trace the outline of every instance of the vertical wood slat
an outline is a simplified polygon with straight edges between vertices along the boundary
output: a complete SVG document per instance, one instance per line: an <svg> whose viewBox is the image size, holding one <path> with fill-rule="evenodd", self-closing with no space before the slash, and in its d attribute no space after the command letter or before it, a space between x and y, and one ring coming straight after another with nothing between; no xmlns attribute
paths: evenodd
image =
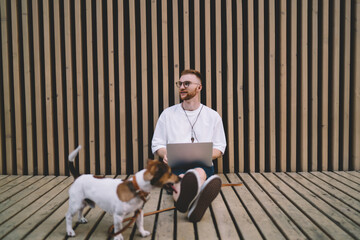
<svg viewBox="0 0 360 240"><path fill-rule="evenodd" d="M43 137L43 112L42 107L43 95L41 90L42 80L42 73L40 67L41 66L40 59L40 51L34 51L34 65L35 87L35 95L36 117L36 134L37 144L36 142L37 148L37 169L39 174L44 173L44 163L45 159L44 150L45 139ZM32 3L33 15L33 33L34 49L40 49L40 40L39 17L38 0L34 0Z"/></svg>
<svg viewBox="0 0 360 240"><path fill-rule="evenodd" d="M109 83L107 88L109 89L109 98L110 124L110 148L111 170L111 174L116 174L117 167L116 166L116 157L117 159L116 150L116 129L117 125L116 120L115 89L115 77L114 54L115 56L114 49L114 33L113 28L114 30L113 21L113 1L107 0L107 14L108 36L108 49L107 56L108 54L109 78Z"/></svg>
<svg viewBox="0 0 360 240"><path fill-rule="evenodd" d="M152 83L153 91L153 116L154 130L156 125L159 114L159 100L158 93L159 95L158 83L158 79L159 75L158 70L158 53L157 24L157 8L156 1L152 1L151 4L151 17L152 43L152 63L153 79Z"/></svg>
<svg viewBox="0 0 360 240"><path fill-rule="evenodd" d="M173 8L173 45L174 63L174 67L173 65L174 71L174 80L175 82L179 80L180 76L179 50L179 31L178 6L178 2L177 0L173 0L172 4ZM178 96L178 89L174 83L174 88L175 104L177 104L180 102L180 98Z"/></svg>
<svg viewBox="0 0 360 240"><path fill-rule="evenodd" d="M290 171L294 172L296 171L297 155L297 70L298 72L297 65L297 10L297 6L296 2L292 1L291 4L291 34L290 32L291 38L291 49L288 49L291 51L290 55L291 55L290 59L291 63L290 69L291 73L291 80L289 81L291 86L290 113L290 166Z"/></svg>
<svg viewBox="0 0 360 240"><path fill-rule="evenodd" d="M142 117L143 137L143 166L146 166L146 162L148 157L148 150L151 146L148 140L149 138L147 128L148 130L148 115L149 111L148 106L148 80L147 75L148 77L147 62L147 54L146 31L146 0L142 0L140 3L141 31L141 62L142 70L141 68L142 78Z"/></svg>
<svg viewBox="0 0 360 240"><path fill-rule="evenodd" d="M34 145L33 140L34 124L32 118L33 114L32 101L32 86L31 82L34 80L31 77L30 52L29 33L29 20L28 5L28 1L22 0L21 2L22 24L23 38L24 66L24 70L25 104L26 124L26 128L27 162L27 174L31 175L34 174Z"/></svg>
<svg viewBox="0 0 360 240"><path fill-rule="evenodd" d="M360 43L359 45L360 39L360 19L358 18L354 18L354 29L355 27L354 40L355 44L354 48L354 55L353 59L354 63L353 73L354 85L352 88L352 113L353 111L352 121L354 124L353 128L352 143L352 148L353 152L351 156L351 160L354 167L354 169L360 169L360 125L355 123L360 123L360 80L359 82L360 76ZM355 15L360 17L360 0L356 0L355 4Z"/></svg>
<svg viewBox="0 0 360 240"><path fill-rule="evenodd" d="M280 101L280 116L281 114L280 121L279 134L280 142L279 140L280 148L279 158L280 164L280 171L287 171L287 165L286 163L287 159L287 50L286 35L287 27L286 23L287 13L287 5L286 0L282 0L280 3L280 12L281 10L280 17L280 42L281 46L280 53L280 96L279 95Z"/></svg>
<svg viewBox="0 0 360 240"><path fill-rule="evenodd" d="M121 166L121 174L126 174L127 165L126 158L127 154L126 145L126 136L127 132L126 123L126 113L125 90L125 77L124 60L125 62L124 55L124 21L123 17L124 11L123 0L118 3L118 18L119 38L118 42L119 50L119 93L119 107L118 111L120 111L120 136Z"/></svg>
<svg viewBox="0 0 360 240"><path fill-rule="evenodd" d="M259 104L258 116L259 120L259 153L258 151L259 159L259 171L264 173L265 169L265 164L266 160L265 151L265 143L266 145L265 137L266 133L265 124L265 118L266 120L265 111L266 104L265 93L265 11L264 0L259 0L258 5L258 14L259 18L258 31L259 40L258 53L258 72L259 100L258 98Z"/></svg>
<svg viewBox="0 0 360 240"><path fill-rule="evenodd" d="M168 63L169 59L168 52L168 25L167 6L167 2L162 0L161 4L162 16L162 45L162 55L163 83L163 107L164 109L168 107L169 107L169 76L168 78L169 72Z"/></svg>
<svg viewBox="0 0 360 240"><path fill-rule="evenodd" d="M12 142L13 134L11 124L12 124L11 115L12 110L11 107L10 81L10 65L9 67L10 56L8 29L7 25L10 18L7 14L8 5L6 0L2 0L0 5L1 13L1 20L2 18L1 25L2 47L3 79L4 108L5 132L5 140L6 148L5 146L6 156L6 172L9 174L13 174L13 161L17 158L13 154L12 150L13 146Z"/></svg>
<svg viewBox="0 0 360 240"><path fill-rule="evenodd" d="M256 112L255 105L255 61L254 57L255 53L254 38L254 20L253 16L254 10L254 5L253 1L248 1L248 60L248 73L249 71L248 78L248 85L249 107L248 105L249 111L249 115L248 119L249 123L249 137L248 141L249 147L249 161L250 163L249 168L250 172L255 172L256 147L255 124L255 110Z"/></svg>
<svg viewBox="0 0 360 240"><path fill-rule="evenodd" d="M137 116L137 84L136 61L136 37L135 8L135 4L134 0L129 2L130 24L130 61L131 65L130 69L131 75L131 107L132 129L132 134L133 156L133 166L134 172L139 171L138 156L138 128L137 121L138 123Z"/></svg>
<svg viewBox="0 0 360 240"><path fill-rule="evenodd" d="M18 34L19 28L17 11L18 7L17 1L11 1L11 9L12 45L12 49L13 71L14 103L15 104L14 108L15 112L15 126L16 146L17 174L23 174L23 142L22 121L23 116L22 109L21 97L22 97L21 91L20 60L19 38Z"/></svg>
<svg viewBox="0 0 360 240"><path fill-rule="evenodd" d="M322 75L322 80L321 78L322 83L321 92L322 96L321 103L322 101L321 124L321 140L322 144L321 149L321 157L322 155L321 162L322 170L328 170L328 150L329 144L328 140L329 130L329 116L328 112L329 80L328 68L329 70L329 59L328 61L329 53L329 0L323 0L322 11L323 11L322 26L323 29L322 34L322 57L321 55L322 63L321 69Z"/></svg>
<svg viewBox="0 0 360 240"><path fill-rule="evenodd" d="M346 171L349 170L349 165L350 157L349 153L350 127L350 78L351 72L350 74L351 58L350 60L351 52L351 10L351 0L347 0L345 3L345 24L344 29L345 37L344 35L345 41L344 46L345 50L344 55L344 74L343 78L344 83L343 102L343 125L339 127L343 128L343 138L339 140L342 142L343 150L342 159L343 163L342 166L342 170Z"/></svg>
<svg viewBox="0 0 360 240"><path fill-rule="evenodd" d="M67 114L68 148L70 153L75 147L75 132L74 111L73 85L73 72L72 53L71 44L72 46L71 31L71 25L74 23L71 23L70 8L70 0L64 0L64 14L65 36L65 49L66 81L66 86L67 110Z"/></svg>
<svg viewBox="0 0 360 240"><path fill-rule="evenodd" d="M82 57L83 59L82 39L82 35L81 12L81 1L75 1L75 35L76 57L76 76L77 102L78 136L78 144L82 146L82 150L79 154L79 169L80 173L85 173L85 153L87 145L84 143L88 141L85 138L85 120L84 111L85 113L84 106L84 91L83 80L84 76L83 69L83 64Z"/></svg>
<svg viewBox="0 0 360 240"><path fill-rule="evenodd" d="M334 23L333 30L333 46L332 52L333 52L332 62L330 63L332 88L331 97L330 102L332 110L331 109L332 115L330 116L331 122L331 135L330 137L331 141L330 146L331 152L330 156L331 166L333 170L339 170L339 135L340 115L339 117L340 109L340 94L339 90L340 86L340 28L340 1L338 0L333 1L334 6L334 10L332 14Z"/></svg>
<svg viewBox="0 0 360 240"><path fill-rule="evenodd" d="M205 55L206 67L206 71L205 76L206 74L206 79L203 79L203 81L206 81L206 89L205 89L207 93L210 93L212 88L211 83L211 52L212 54L211 47L211 31L214 31L214 27L211 27L211 14L210 1L205 1L204 6L205 4ZM211 95L212 94L207 94L206 97L206 106L211 107L212 100Z"/></svg>
<svg viewBox="0 0 360 240"><path fill-rule="evenodd" d="M233 50L232 33L231 28L232 30L232 17L231 0L227 0L226 5L226 21L228 29L227 32L227 63L228 61L227 68L227 94L228 122L228 134L227 138L228 142L228 146L227 150L229 153L230 158L229 163L229 171L234 173L234 163L233 159L231 159L234 154L234 133L233 128L234 130L233 109L233 79L234 81L233 72L233 59L232 54Z"/></svg>
<svg viewBox="0 0 360 240"><path fill-rule="evenodd" d="M1 174L5 174L7 172L6 165L5 166L7 160L6 157L6 135L5 130L3 127L5 124L5 113L3 107L4 109L4 82L2 79L2 91L0 91L1 96L0 109L0 120L1 118L0 127L0 156L1 158L5 157L0 163L0 172ZM3 1L0 1L0 20L1 18L0 26L0 30L1 36L3 36L6 28L5 28L7 21L5 15L4 17L5 9L5 5ZM0 66L2 70L0 73L1 77L4 78L8 76L8 68L7 69L3 69L4 67L8 67L8 65L9 64L2 64L2 66ZM1 48L2 52L7 51L3 48L5 47L7 43L3 37L0 40ZM0 55L0 62L2 62L5 58L5 54Z"/></svg>
<svg viewBox="0 0 360 240"><path fill-rule="evenodd" d="M243 48L242 50L243 42L243 1L239 0L236 6L237 7L236 11L237 15L237 44L238 48L237 53L237 63L238 75L236 80L237 82L237 87L238 97L237 101L238 109L238 117L237 115L238 123L237 121L238 127L238 149L239 153L238 160L235 155L234 161L238 161L239 165L239 171L242 172L244 171L245 154L244 149L245 151L245 147L244 126L244 103L243 99L244 93L243 89L244 85L243 74Z"/></svg>
<svg viewBox="0 0 360 240"><path fill-rule="evenodd" d="M216 110L222 117L222 70L221 72L222 66L222 60L221 35L222 31L221 26L221 1L216 1L215 4L215 17L216 27L215 25L216 31L216 92L217 90L216 100L217 106L216 105ZM221 172L223 171L223 158L222 158L217 161L218 163L218 171Z"/></svg>
<svg viewBox="0 0 360 240"><path fill-rule="evenodd" d="M87 34L86 38L87 50L87 66L88 74L87 72L88 90L87 88L88 94L88 106L89 114L88 118L89 122L89 137L88 141L90 168L90 173L96 173L95 147L95 141L97 141L95 138L95 109L94 111L95 105L94 87L93 62L93 37L92 20L94 16L92 16L92 0L86 0L86 30Z"/></svg>
<svg viewBox="0 0 360 240"><path fill-rule="evenodd" d="M184 65L185 69L189 69L190 67L190 39L189 26L190 28L189 21L189 0L183 0L183 27L184 37L183 35L184 41L184 47L183 45L184 51Z"/></svg>
<svg viewBox="0 0 360 240"><path fill-rule="evenodd" d="M56 93L57 114L58 134L58 146L59 152L58 150L59 157L58 155L59 161L59 175L65 175L65 169L66 161L67 157L65 157L65 137L64 120L63 122L64 117L63 100L64 100L63 91L62 81L63 75L62 69L61 52L61 47L60 13L60 0L56 0L54 3L54 37L55 43L54 41L55 47L55 59Z"/></svg>
<svg viewBox="0 0 360 240"><path fill-rule="evenodd" d="M195 62L195 69L199 71L201 70L200 67L200 30L201 32L200 25L200 1L194 1L194 40Z"/></svg>
<svg viewBox="0 0 360 240"><path fill-rule="evenodd" d="M300 92L301 102L300 104L301 108L301 124L300 139L301 137L300 144L300 158L301 164L300 171L307 171L308 167L308 135L308 111L309 113L308 106L308 17L307 19L308 1L303 1L301 5L301 19L302 23L301 28L301 69L301 94Z"/></svg>
<svg viewBox="0 0 360 240"><path fill-rule="evenodd" d="M310 141L311 151L311 167L310 165L312 171L316 171L318 168L318 130L317 132L318 126L318 81L319 83L318 74L318 54L319 50L318 45L319 38L318 31L318 10L319 12L318 6L319 2L316 0L314 0L311 7L312 11L311 10L312 20L312 38L311 42L312 50L310 58L312 62L311 83L312 81L311 88L311 104L312 108L311 115L311 137Z"/></svg>
<svg viewBox="0 0 360 240"><path fill-rule="evenodd" d="M51 51L50 28L50 10L49 3L47 0L43 0L43 13L44 29L44 57L45 65L44 63L45 71L45 91L46 113L46 121L47 143L47 154L48 170L49 174L55 174L55 153L54 138L53 111L53 106L52 102L54 97L52 93L53 85L51 59Z"/></svg>
<svg viewBox="0 0 360 240"><path fill-rule="evenodd" d="M4 95L3 112L5 149L6 173L16 173L65 174L65 149L73 150L76 142L88 148L80 152L80 171L85 172L89 160L89 172L105 174L108 168L114 174L120 171L125 174L130 169L137 171L145 162L151 145L148 127L148 116L152 117L155 126L161 109L166 108L170 102L179 103L178 88L169 89L171 79L178 80L180 72L179 65L189 68L193 63L196 70L205 65L206 98L201 101L215 108L226 120L228 148L226 158L218 162L218 170L241 171L309 170L354 169L359 166L355 144L358 138L357 86L358 82L356 65L358 60L356 31L358 4L349 0L345 2L312 1L310 6L307 2L273 1L246 2L244 10L242 1L181 1L129 2L129 21L124 21L124 1L117 2L118 11L114 14L112 0L105 3L100 1L72 2L67 0L61 1L1 1L2 70ZM249 93L243 94L244 66L247 66L245 84ZM200 14L204 13L204 36L201 35ZM129 69L125 68L125 53L130 52ZM173 25L172 46L168 34L170 21ZM184 41L179 41L179 23L184 33ZM248 43L246 59L243 59L244 42ZM130 87L131 99L127 99L125 84ZM142 101L138 101L138 87L141 87ZM131 31L129 36L124 36L124 26ZM136 16L136 6L140 6L141 16ZM200 47L205 49L205 57L200 57ZM184 52L184 59L180 62L179 50ZM129 40L129 50L124 50L125 41ZM179 22L179 3L182 10L180 16L183 22ZM114 40L119 35L116 53ZM135 118L130 129L125 125ZM148 66L152 67L152 76L148 75ZM170 98L169 91L174 91L174 100ZM140 36L141 49L135 41ZM117 28L112 24L117 16ZM89 153L90 160L85 159L85 153ZM60 18L64 13L64 27ZM30 51L43 47L44 51ZM89 123L89 134L84 124ZM133 156L133 161L127 160L127 156ZM99 140L95 135L98 126ZM117 66L119 76L114 75ZM135 66L141 61L142 68ZM153 93L148 96L148 87ZM65 38L64 46L59 42ZM115 59L120 61L115 67ZM159 106L161 98L164 106ZM152 106L147 105L151 98ZM167 54L172 52L173 59ZM114 81L118 76L119 84ZM147 23L148 16L152 23ZM129 132L133 138L128 139ZM169 65L172 59L174 66Z"/></svg>
<svg viewBox="0 0 360 240"><path fill-rule="evenodd" d="M270 147L269 151L270 171L273 172L276 170L276 161L277 157L276 152L276 97L275 92L276 94L275 87L275 0L271 0L269 3L269 57L268 62L269 61L269 101L269 110L270 114L269 119L269 130L270 140L269 138L270 144L269 142Z"/></svg>
<svg viewBox="0 0 360 240"><path fill-rule="evenodd" d="M97 36L97 55L98 63L97 61L98 75L97 77L98 81L98 96L95 96L98 98L99 112L99 144L100 160L99 158L100 164L100 172L105 174L106 170L106 159L108 155L106 153L106 147L105 112L105 84L104 80L105 76L104 71L105 71L104 66L103 32L103 18L102 1L98 0L96 2L96 14Z"/></svg>

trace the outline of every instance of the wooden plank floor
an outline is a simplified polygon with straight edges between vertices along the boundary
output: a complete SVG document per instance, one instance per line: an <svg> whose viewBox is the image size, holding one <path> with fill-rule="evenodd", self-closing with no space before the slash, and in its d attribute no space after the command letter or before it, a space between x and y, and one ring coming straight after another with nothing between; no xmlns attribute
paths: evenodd
<svg viewBox="0 0 360 240"><path fill-rule="evenodd" d="M243 186L235 187L223 187L220 193L199 223L194 224L187 221L186 215L174 210L146 217L144 223L145 229L151 231L152 235L144 239L360 239L360 172L347 172L278 173L224 174L219 175L224 183L230 182L235 183L242 182ZM73 177L35 176L2 176L0 178L0 239L66 239L64 218L68 205L68 189L73 181ZM112 217L97 207L93 209L86 208L85 213L89 223L79 225L74 223L77 236L72 239L107 239L107 229L112 223ZM145 206L144 212L149 212L174 206L172 198L159 188L151 192L151 197ZM131 227L124 232L125 239L142 239L136 227ZM127 176L107 176L111 177L124 178Z"/></svg>

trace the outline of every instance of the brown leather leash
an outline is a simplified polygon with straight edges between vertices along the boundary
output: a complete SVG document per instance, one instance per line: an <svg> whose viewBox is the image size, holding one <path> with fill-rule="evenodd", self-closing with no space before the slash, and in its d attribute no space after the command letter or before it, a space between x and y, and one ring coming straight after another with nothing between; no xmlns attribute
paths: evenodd
<svg viewBox="0 0 360 240"><path fill-rule="evenodd" d="M140 213L141 211L142 210L137 210L134 215L134 216L123 220L123 222L125 222L131 220L128 224L127 224L119 231L115 233L113 233L114 227L114 225L111 225L108 231L109 236L111 237L115 237L115 236L120 234L122 233L133 224L136 220L136 219Z"/></svg>
<svg viewBox="0 0 360 240"><path fill-rule="evenodd" d="M136 219L141 212L142 210L140 209L136 211L133 217L124 218L123 223L129 221L131 221L119 231L115 233L112 233L114 229L114 225L110 226L108 233L110 237L113 237L117 235L122 233L133 224L136 220ZM174 207L164 208L166 209L161 209L156 211L145 213L144 212L144 217L160 213L176 209L175 205ZM231 187L240 186L243 184L241 183L225 183L227 184L222 184L222 187L226 187L231 186Z"/></svg>

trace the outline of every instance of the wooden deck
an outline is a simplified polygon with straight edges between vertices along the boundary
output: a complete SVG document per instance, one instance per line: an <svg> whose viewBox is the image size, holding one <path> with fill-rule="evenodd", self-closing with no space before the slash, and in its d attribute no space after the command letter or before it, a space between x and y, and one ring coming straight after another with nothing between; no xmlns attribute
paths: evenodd
<svg viewBox="0 0 360 240"><path fill-rule="evenodd" d="M244 182L241 187L223 187L221 192L200 222L196 224L188 222L185 215L174 210L146 217L144 223L145 229L151 231L152 235L146 239L289 239L360 239L360 172L313 172L309 173L276 173L232 174L220 175L224 183L229 182ZM73 177L35 176L1 176L0 177L0 239L65 239L65 225L64 216L67 210L68 189L73 181ZM75 231L77 235L75 239L107 239L107 229L112 223L112 217L98 208L85 210L89 223L76 226ZM150 200L146 204L144 211L148 212L173 206L173 199L163 191L159 189L152 192ZM133 227L123 233L125 239L142 239L137 230ZM116 176L121 179L127 176Z"/></svg>

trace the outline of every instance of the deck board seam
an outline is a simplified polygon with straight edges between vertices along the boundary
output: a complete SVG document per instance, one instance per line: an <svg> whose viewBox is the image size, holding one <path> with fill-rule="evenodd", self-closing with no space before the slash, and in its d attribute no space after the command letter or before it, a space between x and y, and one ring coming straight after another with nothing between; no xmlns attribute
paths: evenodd
<svg viewBox="0 0 360 240"><path fill-rule="evenodd" d="M324 174L334 180L346 186L359 193L360 193L360 191L357 189L356 189L350 185L344 182L343 182L336 178L332 175L325 171L326 172L321 172ZM340 177L342 177L341 175Z"/></svg>
<svg viewBox="0 0 360 240"><path fill-rule="evenodd" d="M241 177L242 182L244 183L249 190L250 194L251 193L255 200L256 200L263 210L271 220L273 223L281 233L284 237L288 239L288 237L286 233L276 220L274 218L268 210L261 200L262 199L259 199L251 188L251 187L248 186L247 182L243 179ZM284 212L280 207L280 209L288 218L288 215L284 213ZM269 196L264 190L264 192L269 198ZM289 219L293 222L293 221L290 217ZM248 175L252 178L251 174ZM262 189L260 185L259 187ZM270 199L274 202L271 198Z"/></svg>
<svg viewBox="0 0 360 240"><path fill-rule="evenodd" d="M319 211L326 217L340 228L345 232L351 236L355 238L357 237L346 228L341 224L340 225L336 219L335 219L322 209L316 204L314 203L307 197L294 187L289 184L287 185L289 186L298 194L310 204ZM352 220L348 218L336 209L331 206L323 200L321 198L317 197L319 200L323 202L329 206L334 210L345 217L345 219L347 219L353 222ZM291 178L299 184L306 190L309 191L306 187L299 183L289 175L286 173L285 173L287 176Z"/></svg>
<svg viewBox="0 0 360 240"><path fill-rule="evenodd" d="M276 186L272 181L268 179L268 178L265 174L264 177L276 188L277 188L280 193L290 202L301 212L316 226L331 239L333 239L333 238L330 233L327 232L322 225L321 225L308 213L297 204L296 201L292 200L285 192L278 188ZM293 190L287 183L274 174L273 174L278 180L282 181L285 185ZM307 202L309 202L305 199L295 191L294 192L305 201ZM314 209L314 206L310 204L312 208L313 207ZM317 209L316 207L315 209Z"/></svg>
<svg viewBox="0 0 360 240"><path fill-rule="evenodd" d="M346 191L342 188L338 186L336 186L337 184L326 181L318 175L311 172L312 175L327 183L333 187L347 195L355 200L360 201L360 199L358 199ZM334 181L337 183L341 185L344 184L338 181ZM330 178L330 177L322 173L321 174L325 175L325 179L326 177ZM349 186L344 185L347 187ZM353 190L352 187L351 190Z"/></svg>
<svg viewBox="0 0 360 240"><path fill-rule="evenodd" d="M240 239L243 239L244 238L237 223L235 218L225 197L223 192L221 191L220 190L220 194L228 212L231 218L236 230L238 235L239 235Z"/></svg>
<svg viewBox="0 0 360 240"><path fill-rule="evenodd" d="M314 182L313 180L306 176L302 175L301 175L314 185L318 187L327 193L332 197L340 201L346 205L347 206L360 213L360 210L359 210L355 208L350 204L344 201L343 198L341 198L337 196L333 193L327 190L322 186L318 183ZM330 186L332 186L331 185L321 179L319 179L319 181L323 181L325 185L326 184ZM351 198L355 201L357 201L358 200L352 197L347 195L347 196ZM338 191L342 193L343 193L336 188L334 188ZM314 177L316 177L315 175Z"/></svg>
<svg viewBox="0 0 360 240"><path fill-rule="evenodd" d="M262 185L262 184L259 183L256 178L253 177L251 173L250 175L259 186L268 196L281 210L296 226L304 235L305 236L309 239L310 239L310 237L306 232L291 216L281 205L278 201L276 201ZM268 181L271 185L272 183ZM287 200L290 202L288 198ZM295 206L297 205L292 204ZM275 185L274 187L276 188Z"/></svg>
<svg viewBox="0 0 360 240"><path fill-rule="evenodd" d="M248 215L252 221L254 225L263 239L267 239L266 238L264 234L261 230L261 229L258 225L258 224L255 220L255 219L248 208L244 202L241 198L239 194L235 189L235 187L231 187L234 189L235 193L245 210ZM239 178L237 179L241 179L239 174L237 172L236 175Z"/></svg>
<svg viewBox="0 0 360 240"><path fill-rule="evenodd" d="M352 183L356 184L360 186L360 183L355 181L352 179L348 178L348 176L344 175L347 174L350 174L346 172L341 172L341 173L345 173L345 174L340 174L340 172L339 171L334 171L335 174L344 178L349 181L354 182Z"/></svg>

